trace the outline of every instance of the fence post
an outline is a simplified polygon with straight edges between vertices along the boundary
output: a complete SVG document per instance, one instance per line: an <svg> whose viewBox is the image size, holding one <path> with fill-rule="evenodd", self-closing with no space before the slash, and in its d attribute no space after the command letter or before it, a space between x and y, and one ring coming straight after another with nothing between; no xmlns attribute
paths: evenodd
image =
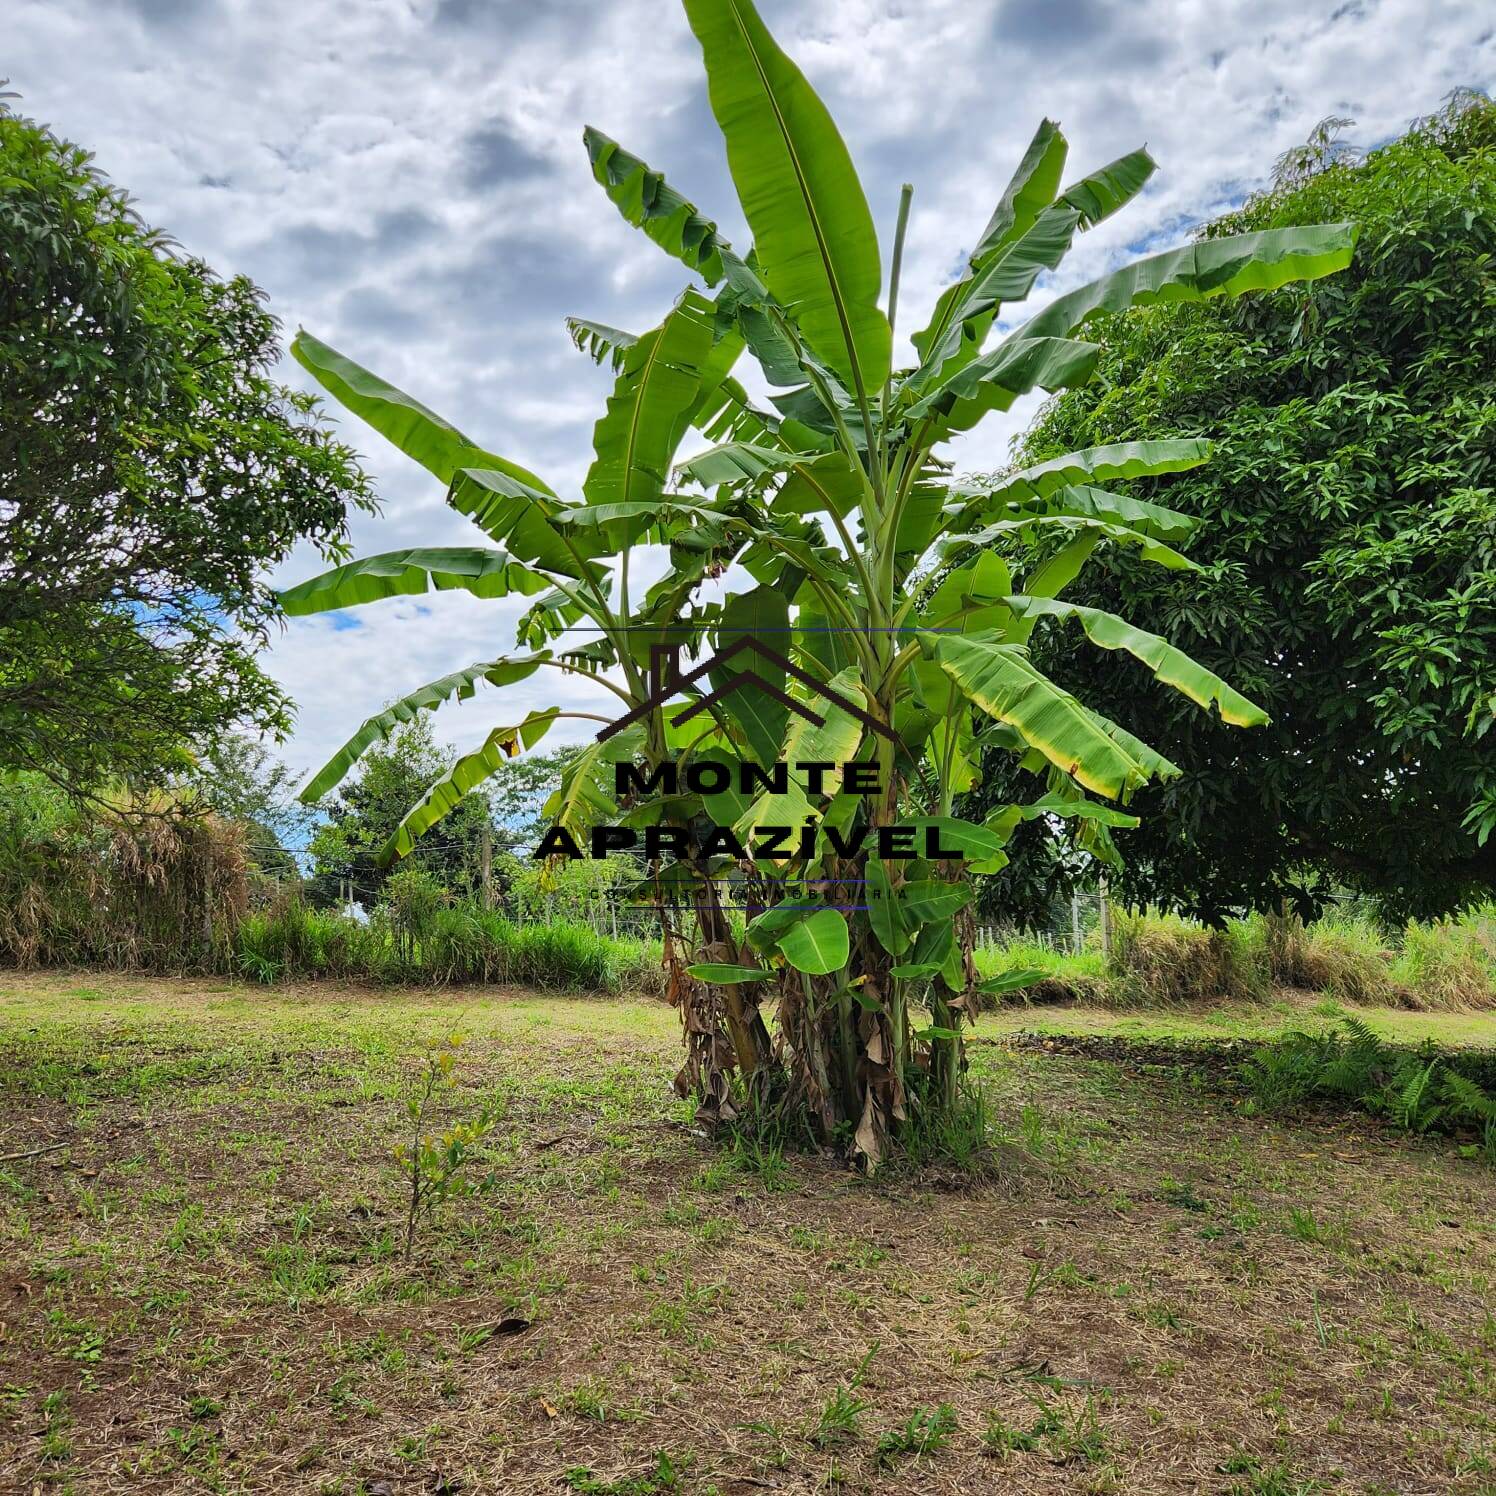
<svg viewBox="0 0 1496 1496"><path fill-rule="evenodd" d="M1071 918L1073 954L1079 954L1082 946L1080 923L1078 894L1072 891L1071 906Z"/></svg>
<svg viewBox="0 0 1496 1496"><path fill-rule="evenodd" d="M1103 956L1108 959L1111 954L1112 940L1111 917L1105 875L1100 875L1098 893L1101 943Z"/></svg>
<svg viewBox="0 0 1496 1496"><path fill-rule="evenodd" d="M491 827L486 818L481 828L480 847L481 900L483 909L493 908L491 881L492 863Z"/></svg>

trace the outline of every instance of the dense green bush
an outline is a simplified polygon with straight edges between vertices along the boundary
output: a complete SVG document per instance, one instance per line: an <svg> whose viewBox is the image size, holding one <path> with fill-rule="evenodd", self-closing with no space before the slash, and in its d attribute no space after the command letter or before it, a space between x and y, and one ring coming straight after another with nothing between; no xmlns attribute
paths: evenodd
<svg viewBox="0 0 1496 1496"><path fill-rule="evenodd" d="M1034 662L1116 723L1149 723L1148 741L1184 770L1181 778L1142 789L1131 804L1142 824L1118 837L1125 864L1112 878L1125 897L1211 918L1349 886L1378 897L1390 912L1428 918L1488 894L1496 880L1496 509L1491 440L1496 359L1496 103L1463 94L1446 111L1359 160L1324 143L1288 164L1275 187L1205 229L1205 237L1341 219L1361 227L1355 258L1344 273L1256 297L1154 305L1088 324L1087 336L1105 345L1096 380L1056 397L1023 439L1016 461L1030 464L1082 446L1137 439L1208 435L1216 450L1198 470L1130 484L1131 495L1201 517L1189 551L1209 580L1144 564L1114 546L1065 589L1067 600L1114 611L1170 639L1268 709L1272 724L1244 734L1210 723L1146 672L1077 647L1072 626L1042 625L1031 640ZM1050 894L1089 872L1082 858L1055 859L1034 822L989 895ZM983 809L1020 798L1021 785L1001 754L990 754L979 795Z"/></svg>
<svg viewBox="0 0 1496 1496"><path fill-rule="evenodd" d="M310 909L293 899L272 910L248 914L239 927L236 959L239 972L266 983L296 979L339 978L382 982L515 984L549 991L660 992L662 985L658 942L600 936L589 927L568 922L516 925L501 915L468 902L421 909L419 927L411 922L410 911L383 905L366 923L335 913Z"/></svg>

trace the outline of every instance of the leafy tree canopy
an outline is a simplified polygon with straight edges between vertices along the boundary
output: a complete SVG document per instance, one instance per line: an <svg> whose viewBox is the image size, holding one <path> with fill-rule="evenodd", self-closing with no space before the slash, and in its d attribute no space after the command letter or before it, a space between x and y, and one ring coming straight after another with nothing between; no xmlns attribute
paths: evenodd
<svg viewBox="0 0 1496 1496"><path fill-rule="evenodd" d="M144 225L83 150L0 105L0 767L38 769L77 790L114 778L155 781L182 767L181 747L236 721L279 732L289 726L288 702L253 659L277 605L262 576L302 538L338 557L349 506L371 508L370 489L349 448L329 438L311 398L274 383L269 372L279 356L275 326L258 289L243 276L221 281L202 261L180 257L161 233Z"/></svg>
<svg viewBox="0 0 1496 1496"><path fill-rule="evenodd" d="M225 819L242 823L248 832L247 850L252 867L278 878L298 878L300 868L292 851L303 846L316 816L296 799L296 776L262 741L246 733L225 732L214 739L186 777L183 788L188 792L191 804L209 809Z"/></svg>
<svg viewBox="0 0 1496 1496"><path fill-rule="evenodd" d="M323 902L336 898L342 879L351 879L356 900L367 905L377 902L391 871L379 863L377 855L399 825L412 803L451 767L451 758L436 742L428 716L422 715L397 729L384 742L364 753L357 768L322 805L328 820L315 831L309 844L314 866L312 897ZM473 892L479 885L483 828L491 825L489 806L480 793L461 796L436 835L418 842L408 861L434 876L449 890Z"/></svg>
<svg viewBox="0 0 1496 1496"><path fill-rule="evenodd" d="M1374 894L1393 912L1431 914L1488 893L1496 879L1496 507L1492 462L1496 407L1496 104L1466 95L1401 138L1358 159L1326 132L1281 162L1275 188L1208 228L1207 237L1343 218L1363 226L1358 253L1347 272L1249 299L1147 307L1107 319L1093 335L1106 344L1096 382L1055 396L1019 448L1024 465L1073 449L1125 439L1203 435L1215 440L1212 461L1189 472L1135 482L1128 492L1202 518L1190 550L1211 581L1137 563L1136 552L1113 546L1066 593L1172 638L1269 710L1271 726L1236 734L1118 656L1077 649L1074 623L1046 621L1034 635L1035 662L1115 721L1148 723L1150 741L1185 772L1138 792L1139 828L1125 833L1122 891L1209 918L1233 907L1312 902L1332 881ZM1015 840L1004 894L1038 899L1076 875L1076 862ZM1012 770L993 754L980 795L995 805L1013 798Z"/></svg>

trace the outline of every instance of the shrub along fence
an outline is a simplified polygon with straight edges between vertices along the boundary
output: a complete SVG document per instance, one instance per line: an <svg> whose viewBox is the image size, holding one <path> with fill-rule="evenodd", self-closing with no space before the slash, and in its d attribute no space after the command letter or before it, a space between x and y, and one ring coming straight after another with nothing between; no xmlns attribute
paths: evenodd
<svg viewBox="0 0 1496 1496"><path fill-rule="evenodd" d="M1044 972L1043 981L1013 994L1009 1001L1078 999L1115 1006L1160 1006L1229 1000L1262 1001L1285 988L1308 989L1350 1004L1457 1010L1496 1007L1496 906L1489 905L1453 919L1429 923L1410 922L1402 931L1387 931L1363 914L1336 910L1307 926L1297 919L1258 915L1228 921L1217 931L1173 915L1113 909L1107 951L1094 929L1079 954L1027 935L991 938L975 953L979 970L992 973L1018 963Z"/></svg>

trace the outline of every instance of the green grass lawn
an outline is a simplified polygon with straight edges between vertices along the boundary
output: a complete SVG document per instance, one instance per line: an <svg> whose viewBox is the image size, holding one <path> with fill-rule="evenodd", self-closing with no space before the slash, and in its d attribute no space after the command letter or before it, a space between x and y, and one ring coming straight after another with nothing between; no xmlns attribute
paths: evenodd
<svg viewBox="0 0 1496 1496"><path fill-rule="evenodd" d="M1172 1072L986 1043L972 1054L1006 1147L1000 1173L977 1185L944 1170L863 1181L824 1158L718 1147L697 1136L668 1083L678 1063L678 1017L661 1003L465 990L275 989L78 974L0 975L0 1155L65 1142L53 1152L0 1163L0 1491L398 1492L871 1492L1489 1492L1496 1477L1496 1173L1440 1140L1399 1138L1363 1117L1255 1118L1185 1067ZM457 1028L469 1034L445 1122L489 1103L500 1113L477 1169L489 1189L444 1207L408 1262L400 1254L403 1197L391 1163L420 1046ZM982 1019L983 1038L1046 1025L1140 1037L1250 1037L1323 1017L1267 1007L1202 1016L1016 1008ZM1393 1012L1373 1016L1390 1037L1490 1043L1489 1019Z"/></svg>

